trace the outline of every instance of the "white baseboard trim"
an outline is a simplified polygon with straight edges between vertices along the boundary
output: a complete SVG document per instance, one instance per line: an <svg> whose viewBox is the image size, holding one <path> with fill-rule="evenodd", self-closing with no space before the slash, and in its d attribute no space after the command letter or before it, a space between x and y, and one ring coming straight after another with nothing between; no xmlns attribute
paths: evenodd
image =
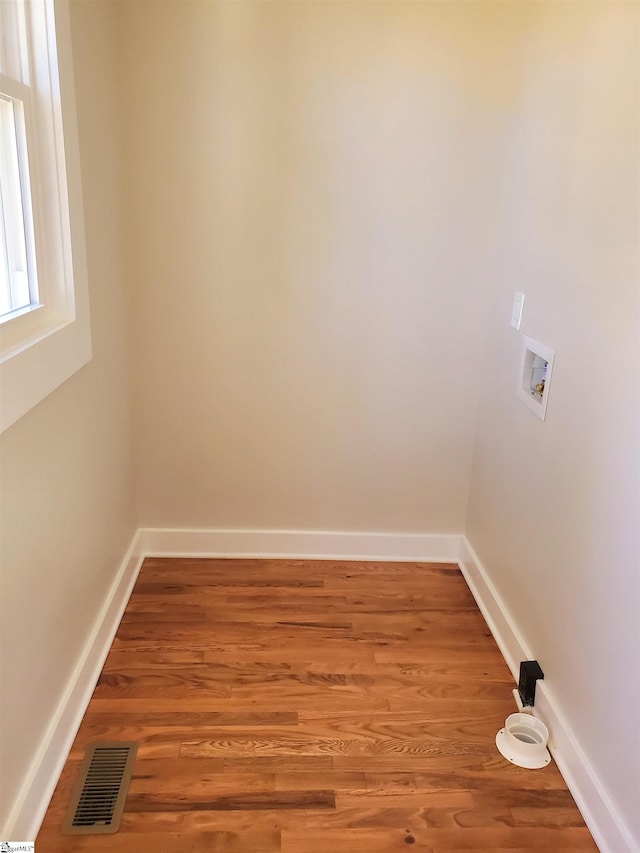
<svg viewBox="0 0 640 853"><path fill-rule="evenodd" d="M140 537L136 532L119 568L73 671L23 783L2 833L2 837L13 838L35 839L44 818L45 813L102 669L143 560L139 545Z"/></svg>
<svg viewBox="0 0 640 853"><path fill-rule="evenodd" d="M615 806L573 733L570 723L560 709L548 683L542 681L537 684L535 715L546 724L550 732L549 749L597 844L601 853L637 853L637 847L625 822ZM534 659L519 630L486 571L464 536L462 540L459 558L459 566L476 601L517 683L520 661Z"/></svg>
<svg viewBox="0 0 640 853"><path fill-rule="evenodd" d="M141 549L147 556L312 559L329 559L442 562L457 563L462 536L458 534L417 534L275 530L201 529L140 528Z"/></svg>
<svg viewBox="0 0 640 853"><path fill-rule="evenodd" d="M532 657L515 623L486 572L464 536L456 534L414 534L301 531L140 528L133 538L14 804L3 832L4 837L35 838L111 645L145 556L221 557L411 561L457 563L516 681L518 677L519 662ZM550 750L602 853L637 853L632 836L601 783L554 699L548 684L541 682L538 686L536 713L550 729Z"/></svg>
<svg viewBox="0 0 640 853"><path fill-rule="evenodd" d="M294 531L147 528L138 530L134 536L100 611L12 808L6 826L2 828L2 837L35 839L61 772L89 702L145 556L260 557L270 558L416 561L457 563L462 536L455 534L403 534Z"/></svg>
<svg viewBox="0 0 640 853"><path fill-rule="evenodd" d="M519 665L521 660L528 660L532 658L524 640L484 568L479 561L465 537L463 536L459 556L459 566L478 606L516 682L519 678Z"/></svg>

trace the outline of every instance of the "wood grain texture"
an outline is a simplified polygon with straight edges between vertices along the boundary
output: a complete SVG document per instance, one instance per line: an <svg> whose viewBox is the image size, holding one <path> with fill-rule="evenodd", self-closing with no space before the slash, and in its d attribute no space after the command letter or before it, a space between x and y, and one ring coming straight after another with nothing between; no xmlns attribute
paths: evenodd
<svg viewBox="0 0 640 853"><path fill-rule="evenodd" d="M65 851L277 853L365 853L471 851L593 851L598 851L554 763L534 772L514 767L496 752L494 736L513 707L511 676L456 566L432 564L289 560L177 559L147 558L37 838L38 853ZM68 837L59 832L81 759L89 743L104 740L137 740L140 745L120 832L112 836Z"/></svg>

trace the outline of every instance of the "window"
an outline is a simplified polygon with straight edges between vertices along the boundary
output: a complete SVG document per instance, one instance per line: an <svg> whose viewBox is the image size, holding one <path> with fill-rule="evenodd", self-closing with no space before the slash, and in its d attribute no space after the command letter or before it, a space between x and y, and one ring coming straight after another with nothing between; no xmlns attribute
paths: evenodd
<svg viewBox="0 0 640 853"><path fill-rule="evenodd" d="M70 39L68 0L0 0L0 422L4 431L88 361L91 353L84 233Z"/></svg>
<svg viewBox="0 0 640 853"><path fill-rule="evenodd" d="M3 85L4 93L0 91L0 250L2 257L0 268L0 323L10 319L25 311L38 306L37 278L35 264L35 249L24 114L24 102L5 94L8 87Z"/></svg>

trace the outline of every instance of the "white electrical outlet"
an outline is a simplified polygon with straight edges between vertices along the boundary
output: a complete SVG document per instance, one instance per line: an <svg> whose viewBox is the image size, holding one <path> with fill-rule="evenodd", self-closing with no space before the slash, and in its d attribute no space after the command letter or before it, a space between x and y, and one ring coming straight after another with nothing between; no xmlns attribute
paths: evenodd
<svg viewBox="0 0 640 853"><path fill-rule="evenodd" d="M521 325L524 301L525 297L523 293L517 292L514 295L514 299L511 320L511 326L517 330L519 330Z"/></svg>

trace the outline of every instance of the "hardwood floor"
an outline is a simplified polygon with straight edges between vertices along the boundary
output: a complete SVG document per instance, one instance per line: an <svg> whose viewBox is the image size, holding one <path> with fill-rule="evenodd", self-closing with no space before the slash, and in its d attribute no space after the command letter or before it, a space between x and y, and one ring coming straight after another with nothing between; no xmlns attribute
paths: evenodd
<svg viewBox="0 0 640 853"><path fill-rule="evenodd" d="M457 567L437 564L254 560L146 559L35 845L38 851L97 851L181 853L382 853L402 851L598 851L555 765L529 772L509 764L495 749L495 734L514 707L512 678ZM62 836L60 829L85 746L96 740L137 740L140 746L120 832L110 836Z"/></svg>

